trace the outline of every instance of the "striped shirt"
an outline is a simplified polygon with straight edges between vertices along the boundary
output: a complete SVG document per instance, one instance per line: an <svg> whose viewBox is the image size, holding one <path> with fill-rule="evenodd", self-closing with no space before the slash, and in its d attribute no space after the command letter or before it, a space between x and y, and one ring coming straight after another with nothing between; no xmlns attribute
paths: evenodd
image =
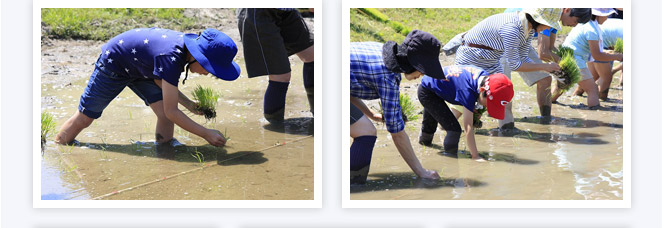
<svg viewBox="0 0 663 228"><path fill-rule="evenodd" d="M499 61L502 56L505 56L510 69L515 71L520 67L522 63L532 63L533 61L528 57L528 53L533 36L535 30L529 29L529 34L525 34L523 24L521 20L520 13L507 13L497 14L489 17L480 22L467 32L463 39L467 43L482 45L492 48L494 50L487 50L463 45L458 48L455 60L455 65L473 65L483 69L491 74L496 73L502 73L502 67Z"/></svg>
<svg viewBox="0 0 663 228"><path fill-rule="evenodd" d="M368 100L375 99L380 99L381 106L383 110L383 116L387 129L391 133L396 133L402 131L405 125L403 120L399 103L399 87L402 76L387 69L384 63L382 55L382 50L383 44L375 42L355 42L350 44L350 75L351 79L350 92L350 96Z"/></svg>

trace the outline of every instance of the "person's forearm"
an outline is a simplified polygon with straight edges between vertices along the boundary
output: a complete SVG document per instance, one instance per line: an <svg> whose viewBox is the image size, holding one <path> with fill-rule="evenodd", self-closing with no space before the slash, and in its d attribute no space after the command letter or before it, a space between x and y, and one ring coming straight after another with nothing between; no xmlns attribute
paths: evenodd
<svg viewBox="0 0 663 228"><path fill-rule="evenodd" d="M189 108L194 106L195 104L196 103L191 100L185 95L180 91L177 92L179 92L178 97L178 103L184 106L185 107Z"/></svg>
<svg viewBox="0 0 663 228"><path fill-rule="evenodd" d="M369 116L373 116L373 114L372 110L370 110L360 98L355 97L351 97L351 103L357 107L364 115Z"/></svg>
<svg viewBox="0 0 663 228"><path fill-rule="evenodd" d="M478 150L476 145L474 129L473 120L473 112L465 108L464 111L463 124L465 128L467 145L468 145L472 158L478 158Z"/></svg>
<svg viewBox="0 0 663 228"><path fill-rule="evenodd" d="M522 63L520 67L514 71L520 72L524 72L541 71L545 71L546 67L547 67L548 63Z"/></svg>
<svg viewBox="0 0 663 228"><path fill-rule="evenodd" d="M403 131L395 133L391 133L392 138L399 152L405 161L408 165L418 176L422 176L424 172L424 169L415 154L410 142L408 135Z"/></svg>
<svg viewBox="0 0 663 228"><path fill-rule="evenodd" d="M179 109L175 109L175 110L166 111L166 115L169 120L176 124L183 129L196 135L205 138L205 135L207 131L207 129L192 120L180 110Z"/></svg>
<svg viewBox="0 0 663 228"><path fill-rule="evenodd" d="M192 107L192 106L196 103L192 101L185 95L180 91L178 89L178 103L188 108ZM159 80L155 79L154 81L161 89L162 87L162 80Z"/></svg>

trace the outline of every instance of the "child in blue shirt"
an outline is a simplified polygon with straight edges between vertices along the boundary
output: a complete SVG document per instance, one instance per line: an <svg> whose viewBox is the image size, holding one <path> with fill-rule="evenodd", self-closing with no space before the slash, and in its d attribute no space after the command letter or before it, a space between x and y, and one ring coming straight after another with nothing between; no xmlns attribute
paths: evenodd
<svg viewBox="0 0 663 228"><path fill-rule="evenodd" d="M208 129L193 121L178 108L178 102L194 113L202 114L195 110L197 104L189 99L179 91L177 87L181 71L190 71L204 75L211 74L228 81L234 80L239 76L240 68L233 60L237 51L237 47L230 37L215 29L207 29L199 35L183 33L162 28L140 28L127 31L113 38L101 48L101 52L87 86L81 97L77 112L64 123L56 137L55 142L61 144L74 143L77 135L99 117L108 104L127 86L149 106L157 116L156 133L156 142L161 144L174 142L173 136L174 124L205 139L214 146L225 146L226 139L218 130Z"/></svg>
<svg viewBox="0 0 663 228"><path fill-rule="evenodd" d="M424 113L419 143L430 146L438 122L447 133L444 140L444 153L454 156L457 154L459 140L462 130L459 122L445 102L456 105L462 105L464 108L462 113L467 142L472 158L481 162L485 161L479 156L474 136L473 114L484 107L486 107L489 115L497 119L503 119L505 115L505 108L512 98L514 94L513 86L511 82L505 75L498 73L491 75L482 69L469 65L443 66L443 71L446 79L436 79L428 76L424 76L418 89L418 98L424 108Z"/></svg>

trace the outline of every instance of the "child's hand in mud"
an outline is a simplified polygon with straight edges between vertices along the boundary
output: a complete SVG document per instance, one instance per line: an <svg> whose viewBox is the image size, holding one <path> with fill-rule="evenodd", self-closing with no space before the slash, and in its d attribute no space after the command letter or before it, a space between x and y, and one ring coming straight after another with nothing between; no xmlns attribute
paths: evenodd
<svg viewBox="0 0 663 228"><path fill-rule="evenodd" d="M439 174L435 171L431 170L424 170L424 172L419 176L422 178L428 179L432 179L436 180L440 179L440 178Z"/></svg>
<svg viewBox="0 0 663 228"><path fill-rule="evenodd" d="M208 129L208 131L205 137L204 137L206 141L212 145L219 147L221 147L225 145L226 143L226 139L220 131L212 129Z"/></svg>
<svg viewBox="0 0 663 228"><path fill-rule="evenodd" d="M478 155L475 159L474 156L472 159L477 162L483 163L488 161L479 156Z"/></svg>

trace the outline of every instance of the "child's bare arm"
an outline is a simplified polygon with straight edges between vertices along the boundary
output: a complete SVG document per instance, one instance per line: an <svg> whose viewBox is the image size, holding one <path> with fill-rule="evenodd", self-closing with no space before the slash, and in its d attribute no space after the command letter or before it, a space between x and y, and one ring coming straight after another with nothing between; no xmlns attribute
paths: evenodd
<svg viewBox="0 0 663 228"><path fill-rule="evenodd" d="M466 139L472 158L473 159L477 161L486 161L478 155L478 150L476 145L475 136L473 122L473 113L470 109L464 108L462 118L463 116L463 123L466 134Z"/></svg>
<svg viewBox="0 0 663 228"><path fill-rule="evenodd" d="M193 101L188 98L185 94L178 90L178 103L184 106L188 110L193 113L199 115L203 115L203 113L197 110L196 109L197 104ZM162 84L162 80L158 80L156 79L154 80L157 85L163 89Z"/></svg>
<svg viewBox="0 0 663 228"><path fill-rule="evenodd" d="M208 129L195 122L182 112L177 106L179 98L178 92L179 92L177 87L168 83L162 83L163 99L163 107L167 118L182 128L203 138L211 144L215 146L221 146L225 145L226 141L225 137L218 130Z"/></svg>

